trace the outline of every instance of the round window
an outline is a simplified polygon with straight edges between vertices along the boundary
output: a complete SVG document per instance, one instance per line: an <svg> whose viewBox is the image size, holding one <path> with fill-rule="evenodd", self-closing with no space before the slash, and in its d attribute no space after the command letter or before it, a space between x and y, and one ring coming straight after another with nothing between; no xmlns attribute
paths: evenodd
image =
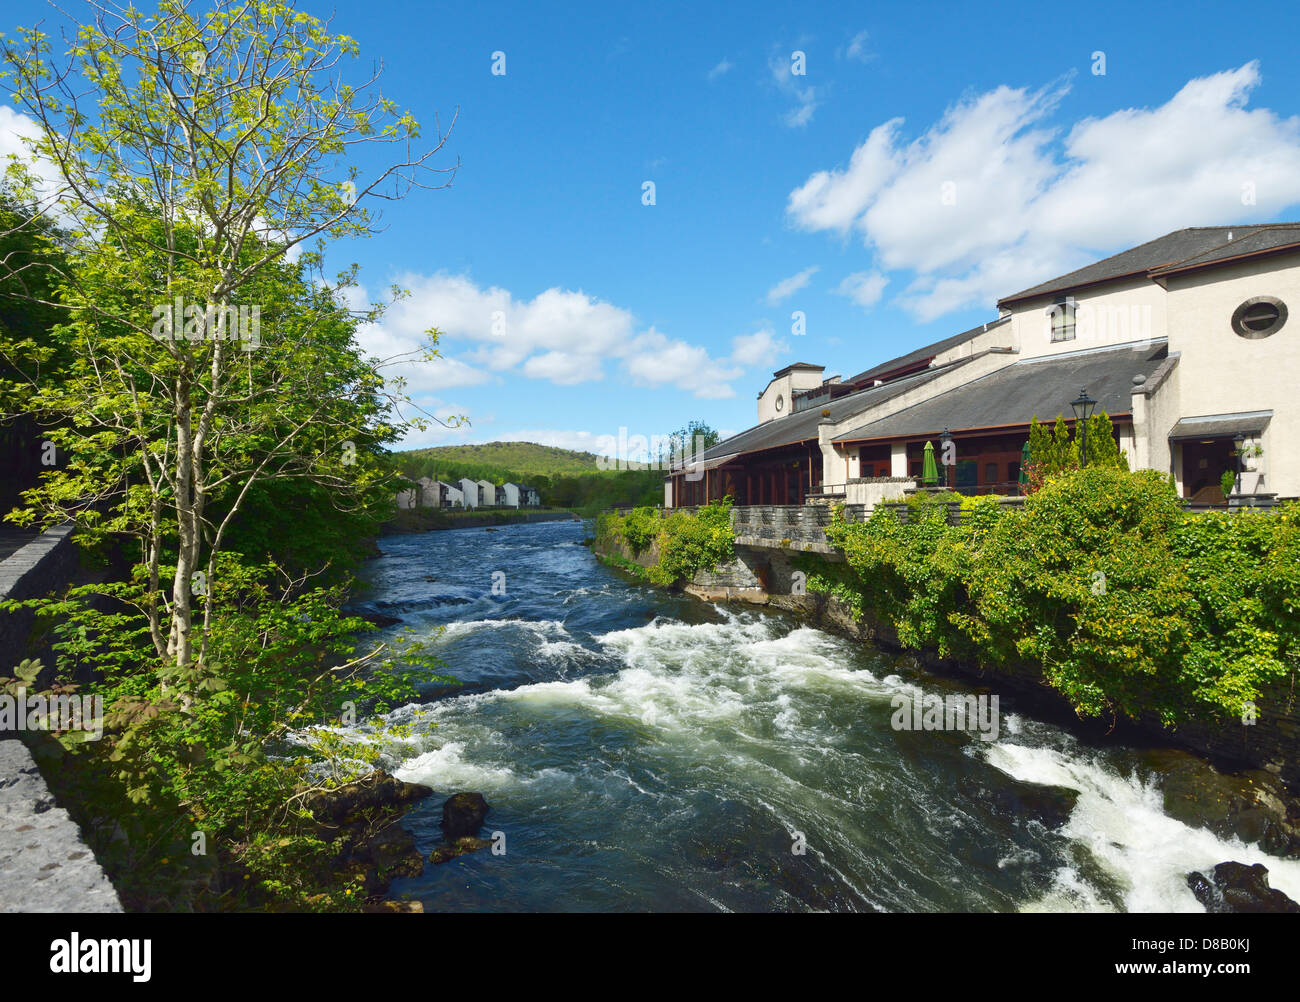
<svg viewBox="0 0 1300 1002"><path fill-rule="evenodd" d="M1272 297L1255 297L1241 304L1233 314L1231 322L1234 332L1243 338L1256 339L1267 337L1275 333L1283 327L1286 322L1288 314L1286 306L1282 301Z"/></svg>
<svg viewBox="0 0 1300 1002"><path fill-rule="evenodd" d="M784 403L784 399L782 395L778 395L775 401L775 407L778 412L783 410Z"/></svg>

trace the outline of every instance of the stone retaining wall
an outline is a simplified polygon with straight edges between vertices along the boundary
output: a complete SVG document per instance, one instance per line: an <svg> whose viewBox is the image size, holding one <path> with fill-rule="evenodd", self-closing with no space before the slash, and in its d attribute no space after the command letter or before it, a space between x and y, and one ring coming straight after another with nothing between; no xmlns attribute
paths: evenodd
<svg viewBox="0 0 1300 1002"><path fill-rule="evenodd" d="M69 582L80 564L75 545L72 541L72 525L64 525L46 530L0 563L0 599L29 599L41 597ZM39 656L42 652L29 650L29 639L36 616L28 609L9 613L0 611L0 674L9 675L15 664L25 656Z"/></svg>
<svg viewBox="0 0 1300 1002"><path fill-rule="evenodd" d="M0 912L122 912L117 894L81 837L79 828L64 809L58 807L29 749L12 734L0 732ZM0 562L0 598L25 599L41 597L68 584L78 572L79 562L70 524L47 530ZM0 612L0 675L9 675L23 657L44 658L49 669L49 650L32 648L31 641L34 613L21 609L15 612Z"/></svg>
<svg viewBox="0 0 1300 1002"><path fill-rule="evenodd" d="M0 740L0 912L122 912L118 895L82 838L77 824L56 804L29 750L18 740Z"/></svg>

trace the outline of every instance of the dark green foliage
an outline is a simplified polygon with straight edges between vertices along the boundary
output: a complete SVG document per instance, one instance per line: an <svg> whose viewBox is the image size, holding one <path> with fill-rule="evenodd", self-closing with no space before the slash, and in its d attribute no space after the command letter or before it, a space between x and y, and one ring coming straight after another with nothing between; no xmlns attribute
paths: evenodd
<svg viewBox="0 0 1300 1002"><path fill-rule="evenodd" d="M655 544L659 545L657 561L644 572L652 583L668 586L691 580L698 570L711 570L734 557L734 533L731 523L731 500L728 498L699 508L694 511L663 511L650 508L636 509L626 515L606 514L598 517L596 527L597 546L609 547L609 543L621 543L639 555Z"/></svg>
<svg viewBox="0 0 1300 1002"><path fill-rule="evenodd" d="M1300 645L1300 504L1273 512L1187 514L1165 477L1153 471L1128 472L1109 466L1092 466L1055 476L1020 509L1008 509L991 499L971 499L961 526L949 526L937 507L922 508L905 524L881 508L864 524L834 520L827 536L846 553L846 565L809 576L809 590L836 594L892 623L903 643L995 666L1015 661L1041 664L1044 680L1067 697L1082 716L1154 713L1168 723L1215 714L1236 715L1296 669Z"/></svg>

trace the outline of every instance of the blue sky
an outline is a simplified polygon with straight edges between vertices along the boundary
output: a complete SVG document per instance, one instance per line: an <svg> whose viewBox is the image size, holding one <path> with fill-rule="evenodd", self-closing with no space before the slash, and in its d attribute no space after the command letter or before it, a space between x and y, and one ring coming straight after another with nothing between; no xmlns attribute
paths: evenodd
<svg viewBox="0 0 1300 1002"><path fill-rule="evenodd" d="M415 193L385 213L383 234L334 247L331 264L360 263L365 287L376 296L395 281L413 294L364 337L377 353L409 349L428 325L443 329L442 363L406 367L410 393L433 414L468 414L471 427L414 436L409 445L519 438L590 449L600 436L664 434L696 418L730 431L753 424L755 397L776 368L799 360L845 375L994 317L995 298L1181 226L1300 218L1300 70L1291 54L1300 18L1295 4L1234 6L1074 5L483 4L442 5L340 0L332 27L360 41L354 77L382 58L384 92L429 126L458 115L440 163L462 162L452 188ZM39 3L7 3L4 27L58 16ZM806 316L806 334L791 332L796 309ZM494 52L505 53L505 75L492 74ZM655 205L642 204L646 181L654 182ZM327 17L332 7L307 3L302 8Z"/></svg>

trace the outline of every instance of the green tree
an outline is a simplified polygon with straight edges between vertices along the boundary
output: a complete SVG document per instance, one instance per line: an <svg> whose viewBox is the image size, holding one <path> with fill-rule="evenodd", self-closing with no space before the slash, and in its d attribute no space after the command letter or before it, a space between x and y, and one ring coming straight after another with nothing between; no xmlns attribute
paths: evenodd
<svg viewBox="0 0 1300 1002"><path fill-rule="evenodd" d="M444 133L426 153L412 152L421 132L413 117L373 91L374 77L354 87L333 77L340 59L357 54L357 42L287 4L222 2L196 15L189 0L164 0L156 17L128 8L79 27L65 67L52 66L49 37L33 28L4 43L3 60L14 103L38 124L29 151L58 172L54 190L19 160L8 171L16 198L33 219L57 211L77 248L68 268L56 268L59 304L70 310L61 345L74 355L72 376L57 386L26 379L28 409L67 416L73 423L53 439L72 460L31 496L26 519L73 520L88 532L124 532L139 538L144 564L143 608L155 647L183 673L204 654L210 617L205 611L197 643L193 631L196 574L212 579L232 521L259 482L288 478L312 480L342 497L373 486L374 467L353 464L357 447L395 438L387 407L392 401L377 365L360 357L335 291L355 281L355 270L313 289L302 270L321 268L319 252L288 265L287 253L307 241L367 235L376 224L368 205L428 183ZM396 164L363 176L354 159L360 146L395 145L404 151ZM86 109L67 80L78 73L88 85L95 107ZM16 346L48 358L53 350L26 340Z"/></svg>
<svg viewBox="0 0 1300 1002"><path fill-rule="evenodd" d="M1038 422L1036 417L1031 420L1029 436L1030 462L1029 476L1031 492L1038 490L1047 479L1081 467L1083 425L1076 421L1073 431L1066 423L1063 415L1059 415L1051 428ZM1127 456L1119 450L1111 420L1104 411L1092 415L1087 422L1087 466L1128 470Z"/></svg>

